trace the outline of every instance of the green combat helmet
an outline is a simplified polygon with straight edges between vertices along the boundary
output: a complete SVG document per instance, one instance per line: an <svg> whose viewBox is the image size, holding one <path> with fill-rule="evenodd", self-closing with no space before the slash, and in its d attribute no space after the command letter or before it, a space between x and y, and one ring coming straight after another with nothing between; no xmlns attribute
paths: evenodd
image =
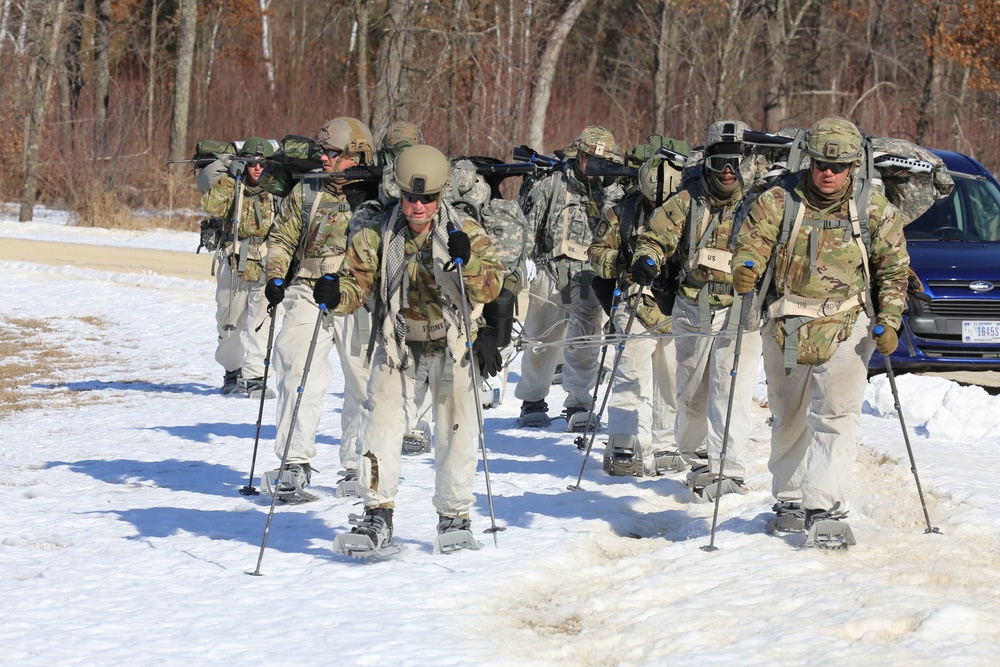
<svg viewBox="0 0 1000 667"><path fill-rule="evenodd" d="M854 124L843 118L833 117L820 120L811 127L808 133L805 152L813 159L828 162L854 162L860 160L863 156L863 140L860 132Z"/></svg>
<svg viewBox="0 0 1000 667"><path fill-rule="evenodd" d="M255 157L257 162L265 158L273 157L274 149L270 141L259 137L253 137L245 141L238 152L238 156L250 158L253 162Z"/></svg>
<svg viewBox="0 0 1000 667"><path fill-rule="evenodd" d="M586 154L613 159L618 159L616 154L617 148L616 143L612 133L604 127L595 125L586 127L566 151L566 155L574 157L581 151Z"/></svg>
<svg viewBox="0 0 1000 667"><path fill-rule="evenodd" d="M382 164L387 164L396 158L405 149L411 146L425 144L421 129L416 124L406 121L395 121L387 129L381 140L379 150L380 159Z"/></svg>
<svg viewBox="0 0 1000 667"><path fill-rule="evenodd" d="M321 127L316 137L316 142L324 149L344 152L357 160L360 165L371 165L374 160L374 142L371 131L365 124L355 118L345 117L339 117L328 121Z"/></svg>
<svg viewBox="0 0 1000 667"><path fill-rule="evenodd" d="M442 192L449 183L451 172L451 166L449 161L443 153L434 147L426 145L417 145L405 149L396 160L393 167L393 175L401 190L413 194L436 194Z"/></svg>

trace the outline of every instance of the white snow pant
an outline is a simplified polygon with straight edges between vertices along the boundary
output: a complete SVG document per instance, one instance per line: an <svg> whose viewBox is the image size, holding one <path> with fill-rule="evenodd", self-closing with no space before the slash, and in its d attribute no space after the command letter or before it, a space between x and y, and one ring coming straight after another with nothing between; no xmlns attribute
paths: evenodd
<svg viewBox="0 0 1000 667"><path fill-rule="evenodd" d="M832 357L822 365L797 364L786 377L783 365L783 352L776 342L774 321L769 322L764 329L764 361L768 387L768 399L773 415L771 453L768 466L773 477L772 493L778 500L801 501L805 509L831 509L837 501L846 510L857 446L861 411L867 383L867 364L874 350L874 341L868 334L869 319L862 313L849 338L839 344Z"/></svg>
<svg viewBox="0 0 1000 667"><path fill-rule="evenodd" d="M665 332L654 328L646 329L637 318L633 322L630 334L621 352L608 404L607 432L609 436L618 435L636 436L644 452L653 452L672 445L676 410L676 382L677 360L673 339L651 337ZM615 315L616 332L625 333L630 311L622 306ZM609 358L618 351L613 347L608 347ZM650 337L632 335L646 332Z"/></svg>
<svg viewBox="0 0 1000 667"><path fill-rule="evenodd" d="M264 283L253 283L242 280L232 271L227 261L219 263L215 299L218 343L215 355L216 361L228 372L240 369L243 378L259 378L263 376L267 339L270 321L267 316L267 303L264 293ZM229 325L236 327L229 331L224 328ZM254 330L263 323L260 329Z"/></svg>
<svg viewBox="0 0 1000 667"><path fill-rule="evenodd" d="M432 503L439 514L457 516L468 513L474 499L473 488L477 463L477 452L479 429L476 402L478 395L473 389L469 362L453 363L449 354L421 355L413 369L414 377L389 366L384 348L380 345L374 353L371 376L368 385L368 403L370 418L364 420L361 430L362 453L358 470L359 493L366 507L382 506L393 503L397 492L401 460L401 443L411 416L406 407L423 384L429 389L434 427L435 490ZM447 379L448 366L453 368L450 388Z"/></svg>
<svg viewBox="0 0 1000 667"><path fill-rule="evenodd" d="M599 346L594 344L563 348L558 347L567 337L599 336L603 323L603 311L590 286L586 286L587 298L582 297L578 285L573 288L569 303L564 304L555 279L548 271L540 271L531 287L530 298L521 335L527 341L539 341L551 344L536 350L530 342L526 345L521 365L521 375L515 390L515 398L524 401L543 401L549 392L556 365L562 357L563 362L562 385L567 394L563 407L590 408L598 374Z"/></svg>
<svg viewBox="0 0 1000 667"><path fill-rule="evenodd" d="M679 450L691 464L694 452L707 452L711 473L718 473L729 406L735 350L736 332L734 327L731 336L721 334L732 308L719 308L710 311L711 330L715 335L698 335L702 330L698 303L678 295L673 308L673 331L676 338L678 392L676 437ZM751 429L751 403L761 356L762 342L760 330L744 331L741 341L740 358L733 397L724 475L743 479L746 474L745 448ZM732 318L738 322L739 312L732 312Z"/></svg>
<svg viewBox="0 0 1000 667"><path fill-rule="evenodd" d="M316 456L315 441L325 395L333 377L329 356L332 347L336 345L344 378L341 432L340 461L345 468L357 468L358 435L364 416L365 389L369 372L364 367L364 350L367 340L361 341L358 328L360 313L346 317L325 315L317 337L311 365L301 395L301 400L289 447L287 463L307 463ZM275 452L280 459L288 442L289 432L312 336L320 312L312 296L312 287L296 283L288 289L282 303L285 307L284 319L274 345L274 367L277 378L277 429Z"/></svg>

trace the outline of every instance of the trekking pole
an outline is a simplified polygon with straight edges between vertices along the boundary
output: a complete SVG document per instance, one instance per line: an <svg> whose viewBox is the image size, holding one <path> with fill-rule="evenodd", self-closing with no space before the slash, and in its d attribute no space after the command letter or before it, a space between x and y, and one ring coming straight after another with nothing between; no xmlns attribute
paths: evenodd
<svg viewBox="0 0 1000 667"><path fill-rule="evenodd" d="M240 491L240 495L260 495L252 484L261 428L270 363L276 318L276 305L270 305L267 310L271 320L269 327L266 352L264 360L264 369L261 393L252 458L248 482ZM282 285L283 281L277 279L274 284Z"/></svg>
<svg viewBox="0 0 1000 667"><path fill-rule="evenodd" d="M601 405L600 412L603 413L608 401L612 389L615 376L624 350L625 338L629 335L631 328L636 316L637 304L631 308L627 323L622 337L616 345L616 353L612 367L611 374ZM583 461L576 485L568 485L567 490L583 490L580 486L584 472L596 436L597 426L590 433L590 437L586 447ZM638 300L639 293L636 294Z"/></svg>
<svg viewBox="0 0 1000 667"><path fill-rule="evenodd" d="M466 339L466 346L469 358L473 392L475 396L475 400L479 431L479 438L484 468L484 472L491 523L491 527L484 531L493 535L495 548L498 547L497 533L504 530L504 527L498 527L496 523L488 464L488 459L485 438L482 401L479 395L479 375L476 361L472 346L470 307L466 299L462 270L463 262L460 257L453 260L453 264L457 269L462 305L462 310Z"/></svg>
<svg viewBox="0 0 1000 667"><path fill-rule="evenodd" d="M235 257L237 252L239 216L243 200L243 183L242 178L243 174L239 173L236 177L236 194L234 202L232 220L232 244L233 252L230 258ZM227 317L227 323L223 326L223 330L227 332L227 338L236 327L232 322L232 308L235 289L235 269L230 265L230 274L229 303Z"/></svg>
<svg viewBox="0 0 1000 667"><path fill-rule="evenodd" d="M609 345L606 338L601 348L601 352L598 367L598 373L589 410L589 414L593 416L597 401L597 396L599 391L601 375L603 371ZM587 427L582 434L575 439L574 443L579 450L585 450L588 435L592 430L596 432L599 425L601 415L597 414L595 419L588 419ZM621 296L622 292L620 288L616 287L613 291L613 299L609 315L609 322L611 326L611 332L613 332L614 322L614 318ZM609 383L613 381L613 376L609 379Z"/></svg>
<svg viewBox="0 0 1000 667"><path fill-rule="evenodd" d="M927 527L924 532L942 534L938 528L932 526L917 470L915 460L901 408L896 384L893 369L888 355L883 355L886 370L889 380L894 402L894 408L897 413L901 427L911 467ZM877 337L881 337L886 329L880 324L874 327L873 331Z"/></svg>
<svg viewBox="0 0 1000 667"><path fill-rule="evenodd" d="M303 374L298 386L296 400L290 422L288 433L279 468L275 479L272 498L255 571L245 573L252 576L261 576L260 569L265 550L273 515L278 496L277 488L286 465L287 458L295 428L306 381L309 373L319 332L324 316L328 311L325 305L319 304L319 312L310 344L308 348Z"/></svg>
<svg viewBox="0 0 1000 667"><path fill-rule="evenodd" d="M719 472L715 483L717 487L709 545L700 547L704 551L711 552L718 549L714 544L722 492L722 485L735 391L736 389L738 368L742 339L745 327L745 323L752 300L749 296L752 291L746 294L741 300L741 304L734 351L733 365L731 371L731 381L721 450L720 455ZM749 268L753 266L753 262L747 261L745 265Z"/></svg>

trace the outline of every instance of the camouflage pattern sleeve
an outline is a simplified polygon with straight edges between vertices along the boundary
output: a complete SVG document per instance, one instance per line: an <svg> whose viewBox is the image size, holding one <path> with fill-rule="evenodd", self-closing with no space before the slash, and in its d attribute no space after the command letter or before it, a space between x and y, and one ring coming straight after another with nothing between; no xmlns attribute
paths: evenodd
<svg viewBox="0 0 1000 667"><path fill-rule="evenodd" d="M223 175L202 197L201 204L206 213L213 218L228 218L235 194L235 180L227 175Z"/></svg>
<svg viewBox="0 0 1000 667"><path fill-rule="evenodd" d="M690 193L682 190L669 197L663 205L656 209L641 233L634 253L634 257L649 256L660 268L676 252L681 242L690 206Z"/></svg>
<svg viewBox="0 0 1000 667"><path fill-rule="evenodd" d="M367 295L379 277L379 268L381 257L381 243L380 224L377 219L373 224L357 231L352 237L348 245L344 263L339 273L342 299L339 305L333 311L335 315L346 315L354 312L364 304Z"/></svg>
<svg viewBox="0 0 1000 667"><path fill-rule="evenodd" d="M618 267L618 259L620 243L619 222L617 212L613 209L607 209L603 214L602 220L595 231L594 239L588 249L588 258L595 273L601 278L610 279L616 278L623 267Z"/></svg>
<svg viewBox="0 0 1000 667"><path fill-rule="evenodd" d="M297 247L302 230L302 185L298 184L284 200L280 211L271 228L268 241L268 248L266 268L266 276L268 280L275 278L284 279L287 275L290 264Z"/></svg>
<svg viewBox="0 0 1000 667"><path fill-rule="evenodd" d="M771 257L772 250L778 239L784 211L784 190L780 186L769 189L760 196L747 212L735 240L733 257L731 261L731 267L744 266L747 261L752 261L754 272L758 278L762 276Z"/></svg>
<svg viewBox="0 0 1000 667"><path fill-rule="evenodd" d="M471 252L469 262L461 271L466 287L466 297L472 303L488 303L498 296L502 286L505 269L498 259L496 251L491 239L482 227L471 218L467 217L462 222L462 230L469 236L471 243Z"/></svg>
<svg viewBox="0 0 1000 667"><path fill-rule="evenodd" d="M527 222L526 231L526 236L528 247L528 258L534 261L547 254L547 250L538 246L538 241L545 233L546 222L545 218L549 208L549 200L552 194L555 183L561 176L558 172L554 172L537 183L530 192L524 208L524 214Z"/></svg>
<svg viewBox="0 0 1000 667"><path fill-rule="evenodd" d="M907 277L909 262L909 257L903 233L903 225L904 217L898 209L886 200L881 200L880 193L873 193L872 214L869 221L871 232L870 265L872 269L872 293L877 296L876 309L878 313L875 322L898 331L902 324L902 316L906 301Z"/></svg>

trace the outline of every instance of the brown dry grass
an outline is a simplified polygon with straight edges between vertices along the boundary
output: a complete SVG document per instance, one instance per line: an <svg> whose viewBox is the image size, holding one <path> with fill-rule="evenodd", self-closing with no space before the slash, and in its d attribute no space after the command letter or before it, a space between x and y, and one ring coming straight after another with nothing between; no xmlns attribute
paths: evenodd
<svg viewBox="0 0 1000 667"><path fill-rule="evenodd" d="M55 324L36 318L0 317L0 421L16 412L47 407L74 405L98 400L95 396L77 392L58 391L59 378L68 371L91 367L105 361L95 357L76 353L68 345L72 339L68 332L59 330ZM107 323L98 317L76 318L95 327L98 339Z"/></svg>

